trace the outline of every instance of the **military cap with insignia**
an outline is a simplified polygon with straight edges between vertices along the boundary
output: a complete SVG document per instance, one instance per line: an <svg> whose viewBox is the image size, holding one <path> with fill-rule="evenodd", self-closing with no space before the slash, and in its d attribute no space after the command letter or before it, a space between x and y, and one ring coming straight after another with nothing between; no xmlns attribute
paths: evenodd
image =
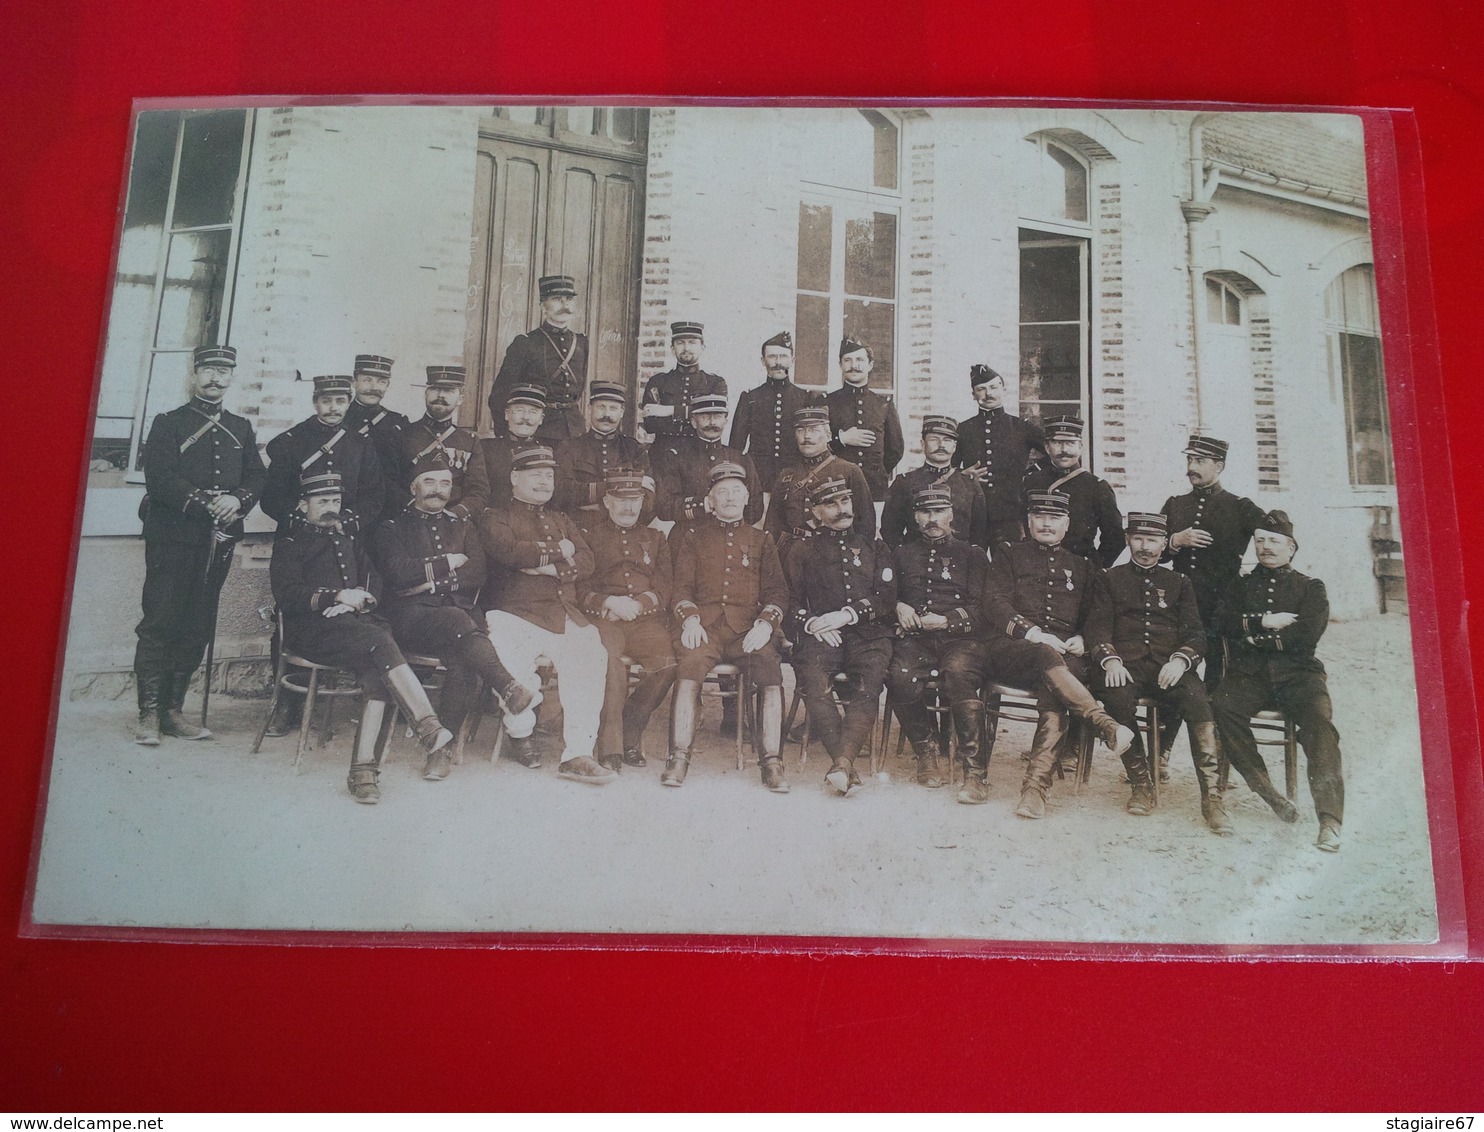
<svg viewBox="0 0 1484 1132"><path fill-rule="evenodd" d="M958 439L958 422L952 417L940 415L928 415L923 418L921 432L924 436L932 434Z"/></svg>
<svg viewBox="0 0 1484 1132"><path fill-rule="evenodd" d="M640 469L615 469L608 474L604 481L605 494L617 498L645 498L644 474Z"/></svg>
<svg viewBox="0 0 1484 1132"><path fill-rule="evenodd" d="M193 353L193 368L198 369L211 367L228 368L236 368L236 349L229 346L203 346L195 349Z"/></svg>
<svg viewBox="0 0 1484 1132"><path fill-rule="evenodd" d="M420 454L413 463L411 470L410 480L415 480L425 474L436 472L453 472L453 467L446 454L442 448L436 448L431 451Z"/></svg>
<svg viewBox="0 0 1484 1132"><path fill-rule="evenodd" d="M914 511L922 511L944 509L952 509L952 495L950 490L944 487L933 485L919 489L914 495L913 500Z"/></svg>
<svg viewBox="0 0 1484 1132"><path fill-rule="evenodd" d="M1127 534L1134 535L1142 534L1147 535L1167 536L1168 532L1167 517L1161 513L1130 512L1127 517L1125 530Z"/></svg>
<svg viewBox="0 0 1484 1132"><path fill-rule="evenodd" d="M713 466L708 474L708 483L712 486L729 479L735 479L746 483L747 477L746 470L739 464L724 461Z"/></svg>
<svg viewBox="0 0 1484 1132"><path fill-rule="evenodd" d="M394 360L389 357L372 354L357 354L354 360L353 375L365 374L384 377L390 377Z"/></svg>
<svg viewBox="0 0 1484 1132"><path fill-rule="evenodd" d="M809 503L810 507L817 506L851 496L852 492L847 480L842 477L833 477L825 480L814 488L809 494Z"/></svg>
<svg viewBox="0 0 1484 1132"><path fill-rule="evenodd" d="M317 495L342 493L343 483L340 473L328 472L329 473L305 474L300 477L299 484L301 497L306 498Z"/></svg>
<svg viewBox="0 0 1484 1132"><path fill-rule="evenodd" d="M970 382L971 388L984 384L1001 377L997 372L985 364L977 363L970 367Z"/></svg>
<svg viewBox="0 0 1484 1132"><path fill-rule="evenodd" d="M1028 497L1028 513L1037 514L1065 515L1070 513L1070 496L1061 492L1031 492Z"/></svg>
<svg viewBox="0 0 1484 1132"><path fill-rule="evenodd" d="M728 408L727 398L720 394L705 394L691 399L690 410L691 415L706 413L727 412Z"/></svg>
<svg viewBox="0 0 1484 1132"><path fill-rule="evenodd" d="M1229 442L1212 437L1198 434L1192 434L1185 449L1183 454L1226 461L1229 448Z"/></svg>
<svg viewBox="0 0 1484 1132"><path fill-rule="evenodd" d="M1297 541L1294 534L1294 526L1287 512L1283 510L1273 510L1266 513L1255 529L1260 532L1274 533L1287 537L1297 545Z"/></svg>
<svg viewBox="0 0 1484 1132"><path fill-rule="evenodd" d="M540 277L538 284L540 300L556 296L575 297L577 293L575 277L568 275L550 275Z"/></svg>
<svg viewBox="0 0 1484 1132"><path fill-rule="evenodd" d="M609 382L593 382L590 387L589 394L589 401L615 401L621 403L627 403L627 393L625 387L621 384Z"/></svg>
<svg viewBox="0 0 1484 1132"><path fill-rule="evenodd" d="M312 378L315 396L339 394L343 393L349 395L353 393L354 387L353 379L348 375L317 375Z"/></svg>
<svg viewBox="0 0 1484 1132"><path fill-rule="evenodd" d="M861 351L865 351L869 359L874 360L873 352L869 346L859 341L846 336L840 341L838 357L843 358L850 354Z"/></svg>
<svg viewBox="0 0 1484 1132"><path fill-rule="evenodd" d="M556 467L556 462L553 450L549 447L537 445L517 450L512 457L511 468L513 472Z"/></svg>
<svg viewBox="0 0 1484 1132"><path fill-rule="evenodd" d="M795 428L805 428L822 424L828 426L830 422L829 409L827 405L805 405L794 410L793 417L793 424Z"/></svg>
<svg viewBox="0 0 1484 1132"><path fill-rule="evenodd" d="M780 347L788 350L792 352L794 348L791 332L785 330L778 333L764 342L762 346L763 351L770 347Z"/></svg>
<svg viewBox="0 0 1484 1132"><path fill-rule="evenodd" d="M547 404L546 391L539 386L524 384L514 386L506 402L507 405L514 404L522 404L544 409Z"/></svg>
<svg viewBox="0 0 1484 1132"><path fill-rule="evenodd" d="M465 367L460 365L436 365L426 367L426 386L431 387L456 387L461 388L466 384L467 376Z"/></svg>
<svg viewBox="0 0 1484 1132"><path fill-rule="evenodd" d="M1084 435L1085 424L1081 417L1075 414L1064 414L1045 417L1042 422L1044 434L1047 439L1079 439Z"/></svg>
<svg viewBox="0 0 1484 1132"><path fill-rule="evenodd" d="M671 335L672 341L681 338L692 337L700 339L704 338L704 324L697 321L678 321L671 323Z"/></svg>

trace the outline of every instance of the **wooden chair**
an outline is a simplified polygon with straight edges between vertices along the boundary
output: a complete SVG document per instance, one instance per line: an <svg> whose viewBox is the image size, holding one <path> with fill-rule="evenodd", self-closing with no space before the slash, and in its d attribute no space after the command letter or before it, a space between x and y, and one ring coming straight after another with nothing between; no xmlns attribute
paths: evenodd
<svg viewBox="0 0 1484 1132"><path fill-rule="evenodd" d="M1298 755L1299 747L1296 725L1279 710L1265 710L1256 714L1251 721L1254 739L1258 747L1282 747L1284 755L1285 781L1285 795L1290 802L1296 801L1298 785ZM1230 776L1230 764L1223 749L1218 756L1218 789L1225 791L1228 787Z"/></svg>
<svg viewBox="0 0 1484 1132"><path fill-rule="evenodd" d="M283 642L283 620L281 611L275 611L274 631L277 638L279 658L267 713L251 748L251 753L258 753L281 696L285 693L304 696L305 700L295 757L292 766L293 772L298 773L309 739L314 711L320 698L326 701L320 728L319 745L322 749L332 736L331 721L334 702L342 698L359 698L362 694L359 681L354 675L334 666L316 663L289 651ZM342 678L350 680L350 686L342 686Z"/></svg>
<svg viewBox="0 0 1484 1132"><path fill-rule="evenodd" d="M788 736L792 733L800 707L804 707L806 725L800 741L800 768L806 767L809 754L811 736L807 725L808 717L807 708L797 681L797 670L795 670L795 685L783 728L783 741L786 746ZM871 771L873 775L881 773L885 755L884 735L878 701L878 715L868 742ZM838 673L833 677L832 696L837 702L841 702L841 691L849 687L849 676L844 673Z"/></svg>

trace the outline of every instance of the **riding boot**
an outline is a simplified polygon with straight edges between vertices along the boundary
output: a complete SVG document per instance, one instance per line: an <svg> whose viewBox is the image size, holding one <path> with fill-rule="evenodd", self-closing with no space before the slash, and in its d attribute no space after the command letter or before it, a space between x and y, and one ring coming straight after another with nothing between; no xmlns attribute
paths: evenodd
<svg viewBox="0 0 1484 1132"><path fill-rule="evenodd" d="M138 716L134 731L134 740L137 744L147 746L160 746L160 702L162 674L154 671L136 670Z"/></svg>
<svg viewBox="0 0 1484 1132"><path fill-rule="evenodd" d="M772 792L786 794L791 789L785 779L781 750L783 711L783 691L781 685L771 685L763 688L759 722L762 750L760 761L761 778L764 786Z"/></svg>
<svg viewBox="0 0 1484 1132"><path fill-rule="evenodd" d="M1265 768L1260 766L1251 769L1238 765L1239 770L1250 789L1266 802L1278 817L1286 823L1296 823L1299 817L1298 809L1274 786Z"/></svg>
<svg viewBox="0 0 1484 1132"><path fill-rule="evenodd" d="M661 785L678 787L683 784L690 764L699 708L700 684L693 680L677 680L675 687L672 710L670 751L661 776Z"/></svg>
<svg viewBox="0 0 1484 1132"><path fill-rule="evenodd" d="M1066 666L1060 664L1047 671L1044 678L1052 690L1070 710L1084 719L1115 756L1121 757L1135 739L1132 730L1118 723L1102 709L1087 689Z"/></svg>
<svg viewBox="0 0 1484 1132"><path fill-rule="evenodd" d="M1017 816L1032 819L1045 817L1045 799L1050 789L1060 746L1067 729L1066 718L1061 711L1043 711L1039 715L1030 756L1023 779L1019 804L1015 812Z"/></svg>
<svg viewBox="0 0 1484 1132"><path fill-rule="evenodd" d="M402 711L412 723L420 744L430 754L440 750L452 742L454 737L439 721L422 685L411 668L405 663L388 670L382 678Z"/></svg>
<svg viewBox="0 0 1484 1132"><path fill-rule="evenodd" d="M955 799L961 804L982 804L988 801L989 792L987 783L988 765L987 753L982 749L981 738L983 727L983 703L979 700L964 700L952 703L951 714L957 740L959 758L963 767L963 781Z"/></svg>
<svg viewBox="0 0 1484 1132"><path fill-rule="evenodd" d="M386 705L385 701L369 698L364 701L358 723L353 745L352 760L347 781L349 792L358 803L376 804L380 797L378 784L381 743Z"/></svg>
<svg viewBox="0 0 1484 1132"><path fill-rule="evenodd" d="M1211 830L1221 836L1232 835L1234 828L1226 812L1218 784L1218 755L1216 725L1210 721L1190 724L1188 729L1192 758L1200 790L1202 815Z"/></svg>
<svg viewBox="0 0 1484 1132"><path fill-rule="evenodd" d="M212 732L187 720L183 714L184 702L193 673L189 671L177 671L166 677L166 686L162 688L161 707L161 733L168 736L190 740L212 738Z"/></svg>

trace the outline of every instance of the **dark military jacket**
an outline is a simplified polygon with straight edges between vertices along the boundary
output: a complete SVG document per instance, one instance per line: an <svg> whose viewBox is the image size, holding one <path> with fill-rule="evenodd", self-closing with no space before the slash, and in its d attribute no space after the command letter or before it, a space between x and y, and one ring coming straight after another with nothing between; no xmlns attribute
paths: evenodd
<svg viewBox="0 0 1484 1132"><path fill-rule="evenodd" d="M778 629L789 602L789 591L773 538L744 521L724 523L712 516L680 530L673 548L673 613L678 624L695 613L706 630L724 627L739 634L748 631L757 620L766 620Z"/></svg>
<svg viewBox="0 0 1484 1132"><path fill-rule="evenodd" d="M764 491L772 493L777 475L796 456L797 448L794 434L793 413L799 408L823 403L823 396L816 391L804 389L789 380L775 380L770 378L761 385L742 393L737 404L730 431L729 445L751 456L761 478Z"/></svg>
<svg viewBox="0 0 1484 1132"><path fill-rule="evenodd" d="M656 514L662 520L680 522L692 521L706 514L703 504L709 489L709 472L717 463L736 463L746 471L749 499L744 515L745 522L754 523L762 518L764 506L762 482L751 458L732 447L717 442L709 443L697 437L672 437L656 441L651 450L651 467L657 488Z"/></svg>
<svg viewBox="0 0 1484 1132"><path fill-rule="evenodd" d="M1110 484L1082 468L1066 473L1048 462L1027 472L1023 484L1023 506L1028 504L1029 493L1055 491L1069 495L1070 523L1063 542L1067 549L1107 568L1115 562L1126 546L1121 515L1114 491Z"/></svg>
<svg viewBox="0 0 1484 1132"><path fill-rule="evenodd" d="M487 510L476 522L487 554L487 581L480 598L480 608L505 610L555 634L564 632L568 617L580 627L590 624L580 605L579 590L593 573L593 554L571 517L542 505L513 501L507 505ZM558 576L524 574L522 569L554 565ZM570 560L562 557L559 544L563 538L572 542L576 551Z"/></svg>
<svg viewBox="0 0 1484 1132"><path fill-rule="evenodd" d="M550 505L574 515L585 508L602 514L606 479L610 472L625 468L647 473L650 465L648 449L634 438L618 432L604 436L590 430L581 436L561 442L555 450L557 463L554 496ZM645 526L655 515L654 491L649 491L639 521Z"/></svg>
<svg viewBox="0 0 1484 1132"><path fill-rule="evenodd" d="M518 438L502 433L493 436L481 438L478 442L483 459L488 487L487 507L491 508L508 504L513 501L512 486L510 479L514 453L521 449L544 443L536 437Z"/></svg>
<svg viewBox="0 0 1484 1132"><path fill-rule="evenodd" d="M342 510L351 513L345 525L360 530L371 530L384 509L387 497L385 473L378 456L374 442L343 426L331 428L312 416L275 437L265 446L269 464L262 504L264 512L280 524L280 530L297 512L301 476L336 472L342 477Z"/></svg>
<svg viewBox="0 0 1484 1132"><path fill-rule="evenodd" d="M1325 583L1286 566L1274 570L1260 565L1249 574L1231 581L1218 608L1218 626L1230 645L1226 674L1265 674L1274 679L1296 672L1325 673L1324 665L1315 655L1316 646L1329 625L1329 606ZM1262 626L1262 615L1277 612L1295 613L1299 620L1285 629L1267 629Z"/></svg>
<svg viewBox="0 0 1484 1132"><path fill-rule="evenodd" d="M986 502L988 522L995 523L1024 520L1021 485L1032 457L1044 454L1044 434L1040 426L1008 413L1002 408L982 411L959 423L957 448L952 462L960 468L983 464L989 473L982 486Z"/></svg>
<svg viewBox="0 0 1484 1132"><path fill-rule="evenodd" d="M344 421L344 427L378 442L378 455L382 458L384 466L390 467L400 451L399 435L412 425L410 419L405 415L380 405L373 409L353 399Z"/></svg>
<svg viewBox="0 0 1484 1132"><path fill-rule="evenodd" d="M595 619L603 618L603 600L611 596L628 596L638 601L642 608L640 619L658 618L664 620L670 607L672 592L671 556L661 532L641 522L630 528L619 527L605 512L580 527L593 556L594 569L584 588L581 600L582 607Z"/></svg>
<svg viewBox="0 0 1484 1132"><path fill-rule="evenodd" d="M984 494L977 484L952 467L940 469L926 464L894 478L888 491L881 518L881 538L893 549L907 541L920 538L914 515L914 500L917 490L937 484L950 490L953 508L953 537L983 548L988 548L989 534Z"/></svg>
<svg viewBox="0 0 1484 1132"><path fill-rule="evenodd" d="M251 424L244 418L196 397L185 405L155 417L144 448L146 503L140 508L147 540L173 544L204 544L214 527L206 507L220 493L237 497L242 515L249 513L262 496L267 476ZM229 536L242 537L243 526L240 520L224 529Z"/></svg>
<svg viewBox="0 0 1484 1132"><path fill-rule="evenodd" d="M334 603L335 595L342 590L357 588L372 590L372 564L359 539L349 532L299 523L275 536L270 564L270 582L275 602L289 624L303 625L321 618L321 614Z"/></svg>
<svg viewBox="0 0 1484 1132"><path fill-rule="evenodd" d="M440 607L452 605L471 611L486 577L485 553L475 525L447 509L430 514L409 503L399 513L382 521L370 537L372 558L386 586L386 606L409 605ZM464 554L469 560L461 567L450 566L449 555Z"/></svg>
<svg viewBox="0 0 1484 1132"><path fill-rule="evenodd" d="M804 626L814 616L849 608L857 619L842 631L870 640L894 634L897 591L895 568L891 550L881 541L849 529L841 532L825 529L795 543L785 568L792 600L788 621L789 636L796 641L804 634Z"/></svg>
<svg viewBox="0 0 1484 1132"><path fill-rule="evenodd" d="M859 467L864 473L874 502L885 499L891 475L906 450L897 409L892 398L869 388L853 386L848 383L826 395L825 399L829 409L834 453ZM876 432L876 443L866 448L849 446L840 441L839 433L854 426Z"/></svg>
<svg viewBox="0 0 1484 1132"><path fill-rule="evenodd" d="M451 420L439 422L426 415L402 432L396 489L400 505L408 500L414 465L420 457L441 450L451 466L454 492L447 508L460 518L473 519L484 511L489 502L491 491L482 445L471 430L458 426Z"/></svg>
<svg viewBox="0 0 1484 1132"><path fill-rule="evenodd" d="M845 477L853 494L854 520L851 529L866 538L875 538L877 528L876 517L865 476L857 466L828 452L808 461L795 455L795 461L782 470L777 477L764 528L774 536L782 555L786 557L789 541L817 529L808 505L809 493L829 478Z"/></svg>
<svg viewBox="0 0 1484 1132"><path fill-rule="evenodd" d="M985 603L987 630L1022 639L1031 629L1039 629L1063 639L1081 634L1095 598L1103 583L1102 570L1085 558L1066 549L1063 545L1047 546L1031 539L997 548L988 571Z"/></svg>
<svg viewBox="0 0 1484 1132"><path fill-rule="evenodd" d="M514 386L525 384L535 385L545 390L547 402L543 423L536 434L539 439L555 442L580 435L585 429L581 401L586 392L589 345L587 335L544 324L512 340L491 389L488 400L493 422L503 422L505 405Z"/></svg>
<svg viewBox="0 0 1484 1132"><path fill-rule="evenodd" d="M982 602L989 562L983 550L956 538L951 537L936 541L920 539L900 544L893 554L897 578L897 601L913 608L918 614L937 613L947 617L949 624L946 630L900 630L905 635L918 635L924 632L941 632L953 636L971 636L983 622Z"/></svg>
<svg viewBox="0 0 1484 1132"><path fill-rule="evenodd" d="M1145 660L1161 667L1175 655L1183 655L1192 671L1204 654L1206 634L1201 621L1192 583L1183 575L1159 565L1146 569L1131 561L1110 569L1095 599L1084 633L1090 656L1099 666L1116 657L1128 666Z"/></svg>
<svg viewBox="0 0 1484 1132"><path fill-rule="evenodd" d="M1243 555L1265 512L1252 501L1227 491L1218 483L1209 488L1199 489L1168 499L1162 509L1167 518L1170 536L1191 527L1205 530L1213 536L1213 544L1204 548L1187 547L1166 552L1165 561L1173 561L1175 569L1192 579L1203 621L1211 633L1217 632L1217 607L1228 586L1239 575Z"/></svg>
<svg viewBox="0 0 1484 1132"><path fill-rule="evenodd" d="M709 394L726 396L728 391L726 380L718 375L702 370L699 366L688 367L678 366L655 375L647 384L641 401L639 417L640 426L657 438L663 437L696 436L689 419L691 400L696 397ZM644 419L643 407L649 405L669 405L675 408L674 416Z"/></svg>

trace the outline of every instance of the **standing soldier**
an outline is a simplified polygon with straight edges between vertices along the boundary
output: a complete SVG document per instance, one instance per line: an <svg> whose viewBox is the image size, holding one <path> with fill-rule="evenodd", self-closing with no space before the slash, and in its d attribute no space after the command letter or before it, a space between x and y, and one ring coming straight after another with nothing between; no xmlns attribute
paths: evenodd
<svg viewBox="0 0 1484 1132"><path fill-rule="evenodd" d="M681 321L671 324L671 347L677 363L675 367L651 378L646 386L640 408L640 426L653 440L695 435L690 419L692 399L703 394L727 396L727 383L721 376L701 370L700 363L704 350L704 326L701 322Z"/></svg>
<svg viewBox="0 0 1484 1132"><path fill-rule="evenodd" d="M589 345L587 336L571 329L576 313L576 284L573 276L552 275L539 278L542 322L537 328L512 340L488 397L493 422L503 420L505 404L516 385L536 385L545 393L546 415L537 435L539 440L551 443L581 435L583 428L581 401L586 391Z"/></svg>
<svg viewBox="0 0 1484 1132"><path fill-rule="evenodd" d="M794 358L792 336L786 330L765 341L762 348L762 359L767 375L764 383L741 394L734 414L729 441L731 447L750 456L757 469L765 492L772 493L777 475L794 455L789 430L797 408L822 403L821 394L799 387L790 380Z"/></svg>
<svg viewBox="0 0 1484 1132"><path fill-rule="evenodd" d="M668 619L671 596L671 561L661 533L640 520L651 496L641 470L615 468L605 481L601 516L585 514L582 532L594 556L594 569L581 604L595 622L607 655L607 675L597 749L599 763L616 772L623 766L646 767L641 743L651 716L671 689L675 675L675 661ZM627 659L638 665L643 674L631 692Z"/></svg>
<svg viewBox="0 0 1484 1132"><path fill-rule="evenodd" d="M1202 815L1212 831L1225 836L1233 832L1217 786L1217 735L1205 688L1194 672L1206 643L1192 582L1187 577L1159 565L1168 543L1165 515L1133 512L1128 516L1127 541L1132 560L1111 569L1090 617L1087 636L1094 664L1100 668L1105 709L1120 723L1132 729L1135 741L1122 756L1132 791L1125 809L1134 816L1147 816L1155 807L1152 775L1156 772L1137 727L1137 701L1148 697L1186 722L1189 727L1192 757L1200 790Z"/></svg>
<svg viewBox="0 0 1484 1132"><path fill-rule="evenodd" d="M1291 561L1297 549L1293 525L1284 511L1271 511L1259 521L1255 533L1258 566L1248 576L1235 578L1226 591L1218 621L1232 647L1229 669L1211 701L1221 741L1230 763L1285 823L1298 821L1298 810L1274 788L1251 731L1251 718L1257 711L1275 707L1295 723L1305 755L1309 787L1320 827L1316 847L1327 852L1340 851L1344 798L1341 752L1328 691L1326 670L1314 652L1330 620L1325 583L1292 570Z"/></svg>
<svg viewBox="0 0 1484 1132"><path fill-rule="evenodd" d="M544 419L545 393L540 386L523 385L512 388L503 410L503 422L497 422L495 434L479 441L489 487L488 507L504 506L512 500L510 474L514 452L538 444L535 438Z"/></svg>
<svg viewBox="0 0 1484 1132"><path fill-rule="evenodd" d="M874 354L868 345L846 338L840 342L839 355L843 385L826 396L831 426L833 452L862 469L870 489L870 499L879 504L886 499L888 483L905 450L903 432L893 399L869 388L869 377L874 365Z"/></svg>
<svg viewBox="0 0 1484 1132"><path fill-rule="evenodd" d="M620 432L628 397L622 384L594 382L590 389L588 409L590 429L581 436L561 442L555 449L557 464L556 488L552 506L582 520L596 520L603 512L607 481L611 474L621 469L639 471L646 491L645 508L638 522L647 526L654 515L654 482L648 475L649 452L635 439Z"/></svg>
<svg viewBox="0 0 1484 1132"><path fill-rule="evenodd" d="M708 516L680 529L673 550L674 617L680 628L670 753L660 782L677 787L683 784L692 755L702 682L715 664L726 660L744 669L738 694L748 694L748 686L762 690L762 706L758 723L762 749L760 768L763 785L775 793L788 793L781 756L782 682L778 629L790 596L772 537L744 522L748 494L746 470L738 464L718 464L710 473Z"/></svg>
<svg viewBox="0 0 1484 1132"><path fill-rule="evenodd" d="M1064 543L1068 550L1106 568L1112 566L1125 547L1121 516L1113 487L1082 466L1084 422L1076 414L1047 417L1043 422L1048 463L1035 467L1027 473L1023 486L1027 502L1033 493L1058 492L1067 495L1070 501L1070 523Z"/></svg>
<svg viewBox="0 0 1484 1132"><path fill-rule="evenodd" d="M661 520L679 523L693 522L707 514L711 470L721 464L733 464L743 468L748 496L744 518L749 523L756 523L763 515L763 486L751 458L722 442L727 420L727 404L724 395L706 394L693 398L691 405L691 422L696 435L690 437L676 436L657 441L651 452L651 465L658 492L657 515Z"/></svg>
<svg viewBox="0 0 1484 1132"><path fill-rule="evenodd" d="M812 511L812 492L827 478L843 478L855 498L852 529L867 539L875 539L876 517L867 480L859 467L832 453L829 448L830 426L829 410L824 404L798 408L793 415L794 437L797 445L795 459L777 475L764 529L774 536L782 560L786 562L790 544L817 529Z"/></svg>
<svg viewBox="0 0 1484 1132"><path fill-rule="evenodd" d="M961 473L952 463L957 446L958 424L952 417L928 414L922 421L921 438L925 461L922 466L897 476L891 483L882 513L881 537L892 550L918 535L913 508L916 493L923 488L936 485L946 488L950 493L953 511L952 530L954 537L985 549L989 539L984 494L979 485Z"/></svg>
<svg viewBox="0 0 1484 1132"><path fill-rule="evenodd" d="M812 509L819 533L797 545L786 570L790 582L792 635L795 645L792 661L813 730L820 736L832 761L825 780L840 794L846 794L862 785L853 762L871 737L893 647L897 587L891 551L878 539L860 534L853 526L853 508L869 508L868 500L857 498L844 477L825 480L814 487ZM831 690L836 674L845 673L851 682L842 724Z"/></svg>
<svg viewBox="0 0 1484 1132"><path fill-rule="evenodd" d="M453 476L453 494L447 509L458 519L475 520L487 507L490 489L482 448L472 430L458 426L454 418L461 404L466 380L465 367L456 365L428 366L424 393L426 414L403 433L397 492L402 496L401 504L406 504L406 493L418 462L435 453L442 453Z"/></svg>
<svg viewBox="0 0 1484 1132"><path fill-rule="evenodd" d="M385 473L372 440L344 427L351 402L354 381L346 374L313 377L313 415L270 440L265 449L270 462L261 507L283 530L303 517L298 486L302 477L334 473L341 478L341 496L340 525L356 531L370 532L386 505Z"/></svg>
<svg viewBox="0 0 1484 1132"><path fill-rule="evenodd" d="M255 506L264 489L265 472L253 429L246 419L223 409L223 400L234 375L237 355L232 347L196 348L190 385L191 398L184 406L155 417L144 450L146 493L142 511L146 569L134 665L139 709L134 741L151 747L159 744L160 734L189 739L210 738L210 731L187 722L182 713L185 694L213 634L219 594L231 564L235 542L243 536L243 517Z"/></svg>
<svg viewBox="0 0 1484 1132"><path fill-rule="evenodd" d="M400 507L403 500L397 497L405 485L394 480L390 473L398 467L401 457L400 437L412 424L405 415L384 407L383 401L390 385L393 359L381 355L357 354L353 369L354 398L345 417L345 427L376 443L378 457L384 471L388 473L389 507Z"/></svg>
<svg viewBox="0 0 1484 1132"><path fill-rule="evenodd" d="M985 498L991 548L1024 538L1024 505L1020 489L1030 462L1045 452L1040 426L1006 412L1003 407L1006 391L1004 378L986 365L976 364L970 368L971 391L980 411L975 416L960 422L954 464L981 485Z"/></svg>

